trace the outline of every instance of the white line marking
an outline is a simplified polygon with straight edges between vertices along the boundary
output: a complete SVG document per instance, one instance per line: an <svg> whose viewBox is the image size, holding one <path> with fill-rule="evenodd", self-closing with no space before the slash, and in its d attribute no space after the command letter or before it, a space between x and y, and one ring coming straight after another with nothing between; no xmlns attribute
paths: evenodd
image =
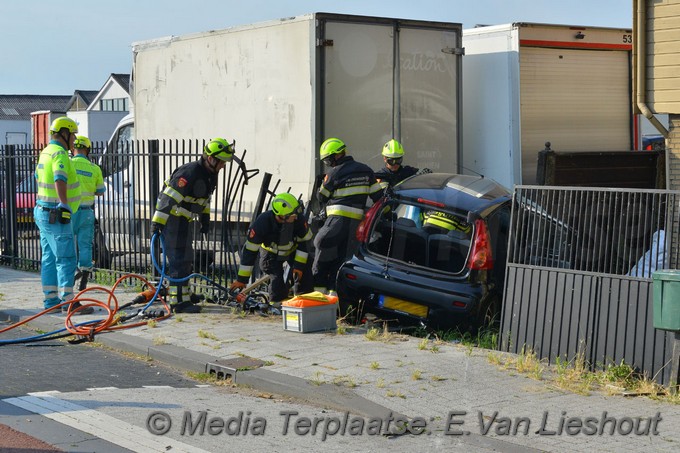
<svg viewBox="0 0 680 453"><path fill-rule="evenodd" d="M209 453L199 448L188 445L165 436L156 436L143 429L94 410L43 393L39 396L28 396L16 398L9 398L2 401L46 417L63 424L88 433L119 446L135 451L166 452L171 448L173 452L204 453Z"/></svg>
<svg viewBox="0 0 680 453"><path fill-rule="evenodd" d="M142 388L149 389L174 389L174 387L165 385L160 385L156 386L152 385L143 385Z"/></svg>
<svg viewBox="0 0 680 453"><path fill-rule="evenodd" d="M119 388L115 387L97 387L93 388L87 388L88 391L100 391L115 390L119 390Z"/></svg>

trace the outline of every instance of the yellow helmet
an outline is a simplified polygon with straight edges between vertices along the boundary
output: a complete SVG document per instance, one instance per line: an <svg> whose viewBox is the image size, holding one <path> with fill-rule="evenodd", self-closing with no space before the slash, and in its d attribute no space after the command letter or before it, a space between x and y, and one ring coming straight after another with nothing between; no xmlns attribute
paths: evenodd
<svg viewBox="0 0 680 453"><path fill-rule="evenodd" d="M233 147L226 139L222 138L215 138L210 141L204 148L205 155L211 156L217 159L225 162L229 162L232 160L234 153Z"/></svg>
<svg viewBox="0 0 680 453"><path fill-rule="evenodd" d="M89 138L85 136L79 136L81 135L77 136L74 142L74 148L91 150L91 142Z"/></svg>
<svg viewBox="0 0 680 453"><path fill-rule="evenodd" d="M404 150L402 145L395 139L392 139L385 143L381 153L384 157L391 158L403 158L404 154Z"/></svg>
<svg viewBox="0 0 680 453"><path fill-rule="evenodd" d="M320 148L320 159L323 160L329 157L334 154L338 154L345 151L346 147L345 143L341 140L337 138L329 138L323 142Z"/></svg>
<svg viewBox="0 0 680 453"><path fill-rule="evenodd" d="M68 129L69 132L75 134L78 132L78 126L76 122L72 119L65 116L61 117L57 117L51 124L50 129L50 133L58 133L64 128Z"/></svg>
<svg viewBox="0 0 680 453"><path fill-rule="evenodd" d="M271 208L275 215L281 216L285 217L294 214L300 214L300 205L298 199L290 193L281 193L276 195L271 204Z"/></svg>

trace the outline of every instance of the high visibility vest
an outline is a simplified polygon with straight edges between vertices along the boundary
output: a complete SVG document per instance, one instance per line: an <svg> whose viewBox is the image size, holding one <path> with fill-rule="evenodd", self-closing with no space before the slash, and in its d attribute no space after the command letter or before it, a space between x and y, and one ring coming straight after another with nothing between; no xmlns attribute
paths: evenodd
<svg viewBox="0 0 680 453"><path fill-rule="evenodd" d="M93 207L94 203L95 194L104 193L105 191L102 174L100 167L83 155L77 155L70 159L76 172L81 188L81 206Z"/></svg>
<svg viewBox="0 0 680 453"><path fill-rule="evenodd" d="M77 211L81 200L81 192L75 169L70 160L66 149L56 141L51 141L49 145L44 148L40 155L35 174L37 185L37 193L36 197L38 205L49 207L54 207L60 202L55 185L55 180L61 180L66 182L67 188L67 202L73 213Z"/></svg>

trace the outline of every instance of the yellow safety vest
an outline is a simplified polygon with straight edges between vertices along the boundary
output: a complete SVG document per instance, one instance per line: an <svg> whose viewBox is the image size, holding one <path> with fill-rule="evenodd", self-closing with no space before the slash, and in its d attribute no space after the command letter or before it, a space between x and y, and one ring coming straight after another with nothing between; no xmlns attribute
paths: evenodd
<svg viewBox="0 0 680 453"><path fill-rule="evenodd" d="M67 188L67 201L73 213L77 211L81 201L81 191L79 182L77 178L75 169L70 160L66 149L62 147L59 143L52 141L49 145L44 148L40 155L37 167L35 173L37 184L37 201L40 206L53 207L60 203L55 184L55 180L62 180L66 182Z"/></svg>
<svg viewBox="0 0 680 453"><path fill-rule="evenodd" d="M104 193L105 189L101 170L99 166L89 160L83 155L77 155L70 159L76 171L77 177L80 183L81 191L81 206L86 207L90 207L94 206L95 193Z"/></svg>

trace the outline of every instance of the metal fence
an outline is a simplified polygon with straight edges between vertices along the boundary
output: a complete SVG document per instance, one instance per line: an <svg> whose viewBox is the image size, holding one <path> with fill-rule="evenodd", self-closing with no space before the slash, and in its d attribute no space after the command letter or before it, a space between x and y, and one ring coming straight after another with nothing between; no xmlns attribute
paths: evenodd
<svg viewBox="0 0 680 453"><path fill-rule="evenodd" d="M95 200L96 225L94 251L95 267L99 270L109 270L117 276L130 272L150 276L155 274L150 252L150 223L157 197L165 181L174 169L183 164L198 159L204 144L197 141L151 141L127 142L114 153L104 152L101 144L95 144L89 158L101 166L106 186L106 193ZM195 271L208 276L218 282L224 283L235 278L239 249L245 240L245 232L249 223L263 208L275 187L269 190L271 175L265 173L255 184L260 191L256 205L243 205L245 184L259 174L259 170L247 168L247 153L243 152L219 175L217 188L211 200L211 231L205 237L199 233L200 223L194 230ZM2 182L0 192L0 262L18 269L38 270L41 256L38 231L33 221L33 209L35 198L34 170L40 150L31 147L1 146L0 151L0 175Z"/></svg>
<svg viewBox="0 0 680 453"><path fill-rule="evenodd" d="M501 349L518 353L528 347L541 358L550 361L583 358L594 370L622 360L661 383L669 382L672 336L653 327L652 273L658 269L677 268L680 256L677 245L678 215L680 211L680 191L599 189L534 186L518 186L515 190L501 324Z"/></svg>

